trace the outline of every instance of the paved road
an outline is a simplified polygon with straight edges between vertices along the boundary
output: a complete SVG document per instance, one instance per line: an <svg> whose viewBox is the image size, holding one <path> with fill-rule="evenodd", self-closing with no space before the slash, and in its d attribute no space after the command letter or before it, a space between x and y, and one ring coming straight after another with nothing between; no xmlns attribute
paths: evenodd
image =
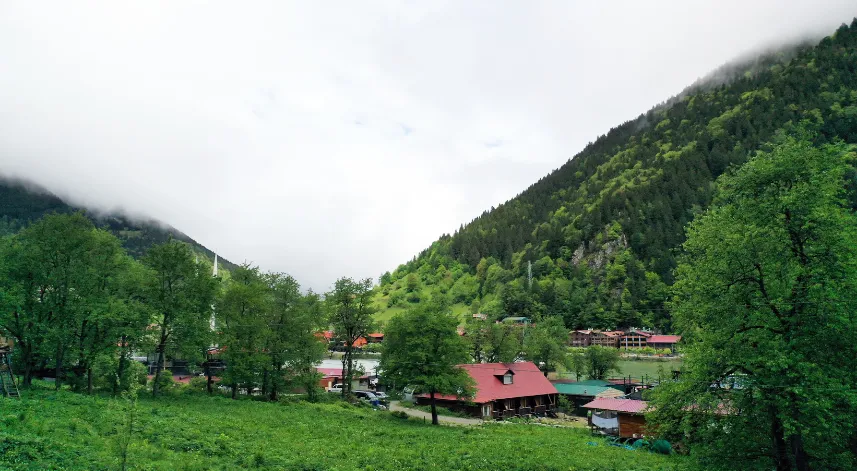
<svg viewBox="0 0 857 471"><path fill-rule="evenodd" d="M427 422L431 422L431 413L429 413L418 410L402 407L399 403L399 401L392 401L390 404L390 411L402 411L406 413L411 417L424 418ZM483 421L479 419L473 419L454 417L439 415L438 419L440 423L455 425L478 425L483 423Z"/></svg>

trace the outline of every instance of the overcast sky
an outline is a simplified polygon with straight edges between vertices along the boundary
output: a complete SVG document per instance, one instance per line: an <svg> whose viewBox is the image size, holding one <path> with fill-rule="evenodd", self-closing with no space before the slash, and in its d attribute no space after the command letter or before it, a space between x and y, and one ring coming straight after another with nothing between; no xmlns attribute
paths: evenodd
<svg viewBox="0 0 857 471"><path fill-rule="evenodd" d="M305 286L325 291L338 276L376 277L419 253L437 237L510 198L563 163L608 129L645 111L730 59L779 42L828 34L857 14L854 0L579 1L535 2L464 1L340 2L146 1L130 2L1 2L0 7L0 173L32 180L75 202L101 208L120 208L167 222L234 262L251 261L268 270L289 272Z"/></svg>

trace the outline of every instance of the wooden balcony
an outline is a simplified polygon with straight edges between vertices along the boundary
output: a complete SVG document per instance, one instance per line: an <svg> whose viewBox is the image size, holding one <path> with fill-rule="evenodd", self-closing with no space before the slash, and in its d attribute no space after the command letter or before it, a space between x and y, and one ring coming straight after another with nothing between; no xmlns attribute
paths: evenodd
<svg viewBox="0 0 857 471"><path fill-rule="evenodd" d="M518 415L525 416L530 415L533 413L533 409L529 407L520 407L518 411Z"/></svg>
<svg viewBox="0 0 857 471"><path fill-rule="evenodd" d="M538 405L533 408L533 413L538 414L544 414L546 411L546 406L542 405Z"/></svg>

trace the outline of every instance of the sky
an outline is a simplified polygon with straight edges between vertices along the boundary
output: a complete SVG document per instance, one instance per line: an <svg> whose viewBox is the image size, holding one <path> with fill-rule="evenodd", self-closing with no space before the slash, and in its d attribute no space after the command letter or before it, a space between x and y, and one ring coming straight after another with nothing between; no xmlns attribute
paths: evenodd
<svg viewBox="0 0 857 471"><path fill-rule="evenodd" d="M579 1L462 1L264 2L146 0L130 2L0 2L0 174L32 180L76 204L154 218L170 224L231 261L256 263L264 270L288 272L306 287L325 292L337 277L374 278L408 260L443 234L509 199L569 159L609 129L648 110L717 67L737 57L806 37L822 37L857 15L855 0Z"/></svg>

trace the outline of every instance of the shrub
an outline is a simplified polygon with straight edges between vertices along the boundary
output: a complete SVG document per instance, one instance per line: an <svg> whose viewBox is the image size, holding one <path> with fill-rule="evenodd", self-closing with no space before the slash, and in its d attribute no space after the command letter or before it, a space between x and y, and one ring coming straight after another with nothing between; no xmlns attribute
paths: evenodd
<svg viewBox="0 0 857 471"><path fill-rule="evenodd" d="M390 414L394 417L401 419L407 419L408 417L408 415L403 411L394 411Z"/></svg>

